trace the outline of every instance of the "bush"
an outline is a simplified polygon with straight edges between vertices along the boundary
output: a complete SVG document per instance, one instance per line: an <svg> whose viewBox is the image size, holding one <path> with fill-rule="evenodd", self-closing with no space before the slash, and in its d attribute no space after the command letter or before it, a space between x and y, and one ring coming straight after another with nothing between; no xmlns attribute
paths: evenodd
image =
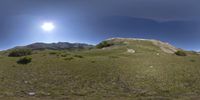
<svg viewBox="0 0 200 100"><path fill-rule="evenodd" d="M11 51L8 56L11 57L18 57L30 55L32 54L32 51L29 49L17 49L12 51Z"/></svg>
<svg viewBox="0 0 200 100"><path fill-rule="evenodd" d="M70 60L68 61L75 59L73 57L69 57L64 59L65 60Z"/></svg>
<svg viewBox="0 0 200 100"><path fill-rule="evenodd" d="M180 56L187 56L187 55L184 51L180 51L180 50L174 53L177 55Z"/></svg>
<svg viewBox="0 0 200 100"><path fill-rule="evenodd" d="M28 57L22 57L24 58L20 58L17 62L19 64L27 64L31 62L32 60L32 58Z"/></svg>
<svg viewBox="0 0 200 100"><path fill-rule="evenodd" d="M79 55L74 55L74 57L81 58L83 58L83 56Z"/></svg>
<svg viewBox="0 0 200 100"><path fill-rule="evenodd" d="M91 61L91 63L95 63L97 61Z"/></svg>
<svg viewBox="0 0 200 100"><path fill-rule="evenodd" d="M56 55L58 53L56 52L51 52L48 54L52 55Z"/></svg>
<svg viewBox="0 0 200 100"><path fill-rule="evenodd" d="M61 54L61 57L66 57L71 54Z"/></svg>
<svg viewBox="0 0 200 100"><path fill-rule="evenodd" d="M189 61L193 62L197 62L195 60L192 59Z"/></svg>
<svg viewBox="0 0 200 100"><path fill-rule="evenodd" d="M115 44L109 43L106 41L102 41L104 42L99 43L96 47L100 49L105 47L109 47Z"/></svg>

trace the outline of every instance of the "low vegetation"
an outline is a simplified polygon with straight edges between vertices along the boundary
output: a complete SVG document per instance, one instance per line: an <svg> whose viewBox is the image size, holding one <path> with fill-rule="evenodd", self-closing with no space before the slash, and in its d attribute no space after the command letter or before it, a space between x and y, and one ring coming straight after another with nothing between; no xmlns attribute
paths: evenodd
<svg viewBox="0 0 200 100"><path fill-rule="evenodd" d="M105 47L109 47L115 44L111 43L110 43L106 41L102 41L104 42L99 43L96 47L100 49Z"/></svg>
<svg viewBox="0 0 200 100"><path fill-rule="evenodd" d="M8 56L11 57L18 57L30 55L32 54L32 50L28 49L15 49L17 50L12 50L9 54Z"/></svg>
<svg viewBox="0 0 200 100"><path fill-rule="evenodd" d="M68 60L69 61L75 59L72 57L67 57L65 58L64 59L64 60Z"/></svg>
<svg viewBox="0 0 200 100"><path fill-rule="evenodd" d="M79 55L74 55L74 57L81 58L83 58L83 56Z"/></svg>
<svg viewBox="0 0 200 100"><path fill-rule="evenodd" d="M180 56L187 56L187 55L184 51L180 51L180 50L174 53L177 55Z"/></svg>
<svg viewBox="0 0 200 100"><path fill-rule="evenodd" d="M52 55L56 55L58 53L56 52L51 52L48 54Z"/></svg>
<svg viewBox="0 0 200 100"><path fill-rule="evenodd" d="M24 58L20 58L17 62L19 64L27 64L31 62L32 58L28 57L22 57Z"/></svg>

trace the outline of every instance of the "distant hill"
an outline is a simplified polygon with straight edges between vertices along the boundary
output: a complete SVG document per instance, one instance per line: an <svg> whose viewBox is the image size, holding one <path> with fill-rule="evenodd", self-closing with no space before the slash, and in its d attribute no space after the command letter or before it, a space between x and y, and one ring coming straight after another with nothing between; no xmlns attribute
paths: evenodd
<svg viewBox="0 0 200 100"><path fill-rule="evenodd" d="M92 45L81 43L75 43L63 42L60 42L56 43L35 43L25 46L18 46L12 49L22 49L26 48L24 49L40 50L48 49L51 50L58 50L73 49L81 49L90 48L94 46Z"/></svg>

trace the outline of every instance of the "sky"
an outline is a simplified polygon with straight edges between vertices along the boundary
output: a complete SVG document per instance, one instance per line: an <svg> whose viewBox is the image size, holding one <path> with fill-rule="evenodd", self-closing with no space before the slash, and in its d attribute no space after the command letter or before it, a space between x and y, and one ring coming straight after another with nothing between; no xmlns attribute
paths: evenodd
<svg viewBox="0 0 200 100"><path fill-rule="evenodd" d="M198 0L0 0L0 50L4 50L12 47L25 45L37 42L43 42L47 43L56 42L79 42L83 43L96 44L103 40L114 37L135 38L155 39L167 42L179 48L187 50L193 50L200 51L200 6L199 7L200 1ZM42 30L41 25L45 22L52 22L56 28L50 32Z"/></svg>

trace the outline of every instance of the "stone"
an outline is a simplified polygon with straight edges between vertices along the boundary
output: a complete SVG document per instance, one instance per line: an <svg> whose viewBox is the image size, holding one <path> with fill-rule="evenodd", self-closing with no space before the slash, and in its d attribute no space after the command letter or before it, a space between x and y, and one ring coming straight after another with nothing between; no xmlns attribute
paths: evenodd
<svg viewBox="0 0 200 100"><path fill-rule="evenodd" d="M37 93L33 92L29 92L28 94L29 96L33 96Z"/></svg>
<svg viewBox="0 0 200 100"><path fill-rule="evenodd" d="M136 51L132 49L127 49L127 52L130 53L135 53Z"/></svg>

